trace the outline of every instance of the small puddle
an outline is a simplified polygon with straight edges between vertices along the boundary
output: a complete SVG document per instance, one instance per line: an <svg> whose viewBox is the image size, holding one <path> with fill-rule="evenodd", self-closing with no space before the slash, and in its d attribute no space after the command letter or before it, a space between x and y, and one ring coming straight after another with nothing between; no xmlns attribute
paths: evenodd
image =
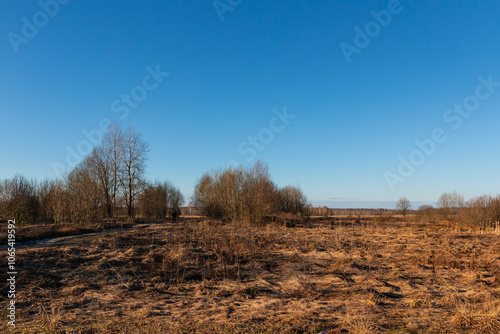
<svg viewBox="0 0 500 334"><path fill-rule="evenodd" d="M44 238L46 239L34 240L33 240L25 242L20 243L16 243L16 246L30 245L34 245L45 244L51 238Z"/></svg>

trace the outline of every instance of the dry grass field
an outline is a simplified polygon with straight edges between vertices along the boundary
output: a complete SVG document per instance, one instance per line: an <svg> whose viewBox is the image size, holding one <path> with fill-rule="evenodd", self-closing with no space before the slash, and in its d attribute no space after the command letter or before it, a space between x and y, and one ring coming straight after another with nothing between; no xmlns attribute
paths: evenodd
<svg viewBox="0 0 500 334"><path fill-rule="evenodd" d="M21 249L17 250L18 274L16 333L320 333L500 333L500 237L494 233L456 232L444 224L426 224L388 219L315 218L308 222L283 224L277 223L260 227L192 219L178 224L167 223L151 225L145 228L83 237L56 244ZM1 293L2 321L0 332L6 332L6 296ZM2 289L6 292L7 284L2 282Z"/></svg>

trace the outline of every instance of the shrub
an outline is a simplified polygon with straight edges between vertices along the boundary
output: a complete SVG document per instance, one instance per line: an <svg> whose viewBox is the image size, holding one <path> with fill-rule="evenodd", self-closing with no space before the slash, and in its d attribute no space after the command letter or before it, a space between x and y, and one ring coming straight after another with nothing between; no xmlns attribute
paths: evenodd
<svg viewBox="0 0 500 334"><path fill-rule="evenodd" d="M495 197L483 195L467 201L465 208L460 212L459 221L463 224L470 227L489 228L495 227L497 222L500 222L500 195Z"/></svg>
<svg viewBox="0 0 500 334"><path fill-rule="evenodd" d="M159 183L158 181L154 184L147 185L140 197L139 202L139 207L144 218L151 220L161 220L170 215L175 211L179 213L184 200L183 196L179 189L175 188L170 182Z"/></svg>
<svg viewBox="0 0 500 334"><path fill-rule="evenodd" d="M208 217L229 221L238 221L254 223L262 223L265 217L277 211L277 189L274 183L270 179L267 167L258 162L251 168L237 167L224 170L213 171L204 175L198 182L195 188L193 199L194 205L199 208L202 214Z"/></svg>
<svg viewBox="0 0 500 334"><path fill-rule="evenodd" d="M295 215L306 215L308 210L307 209L307 197L303 193L299 187L287 186L279 190L279 210L285 213L291 213Z"/></svg>
<svg viewBox="0 0 500 334"><path fill-rule="evenodd" d="M430 221L434 221L437 219L438 213L437 214L437 209L430 205L421 205L416 212L416 216L422 220Z"/></svg>
<svg viewBox="0 0 500 334"><path fill-rule="evenodd" d="M193 197L194 206L198 208L202 214L210 218L228 221L238 221L259 224L263 222L266 217L281 212L297 215L304 215L308 214L307 199L299 187L287 186L280 190L276 186L271 180L267 166L258 162L251 168L239 167L213 171L202 176L196 185Z"/></svg>
<svg viewBox="0 0 500 334"><path fill-rule="evenodd" d="M22 223L28 223L36 221L39 215L39 204L36 192L37 190L36 182L27 180L23 175L17 175L11 180L4 180L0 187L0 209L6 219L15 219Z"/></svg>
<svg viewBox="0 0 500 334"><path fill-rule="evenodd" d="M68 198L70 209L70 221L76 223L95 222L102 221L106 216L106 202L100 191L99 186L95 179L91 176L89 171L84 164L81 163L71 171L68 177Z"/></svg>
<svg viewBox="0 0 500 334"><path fill-rule="evenodd" d="M440 209L441 216L445 219L452 221L456 221L458 215L461 210L464 206L464 197L460 194L455 191L448 193L443 193L440 197L438 201L438 206Z"/></svg>

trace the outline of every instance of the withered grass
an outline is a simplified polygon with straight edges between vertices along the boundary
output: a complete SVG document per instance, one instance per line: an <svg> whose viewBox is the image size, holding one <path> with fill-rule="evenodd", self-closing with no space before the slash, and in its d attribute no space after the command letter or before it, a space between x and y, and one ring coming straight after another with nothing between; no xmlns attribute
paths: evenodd
<svg viewBox="0 0 500 334"><path fill-rule="evenodd" d="M17 303L16 333L317 333L322 331L332 333L500 333L500 237L495 234L454 231L444 224L428 224L387 219L348 220L318 217L307 224L273 224L262 226L251 226L237 223L227 224L211 221L189 221L178 224L164 223L137 230L107 233L75 239L52 246L40 246L18 250ZM2 293L0 305L2 309L2 332L6 331L6 294ZM2 292L6 292L6 284L2 282Z"/></svg>

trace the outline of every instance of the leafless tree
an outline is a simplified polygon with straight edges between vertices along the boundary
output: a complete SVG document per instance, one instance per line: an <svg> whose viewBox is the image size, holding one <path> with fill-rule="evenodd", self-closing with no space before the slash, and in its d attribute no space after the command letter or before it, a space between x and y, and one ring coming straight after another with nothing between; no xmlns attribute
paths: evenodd
<svg viewBox="0 0 500 334"><path fill-rule="evenodd" d="M39 215L39 203L37 195L37 184L35 180L28 180L24 175L16 175L10 180L4 180L0 187L0 200L2 212L6 218L15 219L23 223L28 223L36 221Z"/></svg>
<svg viewBox="0 0 500 334"><path fill-rule="evenodd" d="M167 194L168 212L170 216L175 211L179 216L181 212L181 208L184 203L184 197L179 189L175 187L171 184L169 183L165 183L164 186L167 190Z"/></svg>
<svg viewBox="0 0 500 334"><path fill-rule="evenodd" d="M145 188L140 197L139 205L142 215L145 219L152 220L161 220L165 218L168 213L167 193L162 186L162 185L157 182L156 184L148 184Z"/></svg>
<svg viewBox="0 0 500 334"><path fill-rule="evenodd" d="M94 148L91 154L85 159L84 163L88 169L89 174L96 182L99 188L99 191L104 199L105 203L106 211L108 217L112 217L114 209L113 190L113 174L110 156L107 155L103 146L99 146Z"/></svg>
<svg viewBox="0 0 500 334"><path fill-rule="evenodd" d="M438 201L438 206L442 214L445 218L450 220L455 221L460 210L464 207L465 203L463 195L460 194L455 191L448 193L443 193L440 197Z"/></svg>
<svg viewBox="0 0 500 334"><path fill-rule="evenodd" d="M134 206L138 193L139 195L144 186L144 178L145 164L149 150L148 144L143 140L141 135L129 127L123 134L122 144L120 148L120 166L119 170L120 180L123 187L125 201L127 208L128 217L134 217Z"/></svg>
<svg viewBox="0 0 500 334"><path fill-rule="evenodd" d="M93 177L84 161L72 170L68 176L68 194L70 205L70 217L72 222L80 223L91 222L96 222L101 220L106 216L105 207L105 200L102 195L98 182Z"/></svg>
<svg viewBox="0 0 500 334"><path fill-rule="evenodd" d="M68 201L69 197L66 188L66 182L62 180L48 180L41 183L38 188L38 194L41 210L42 219L45 221L51 221L57 224L70 220L69 212L70 210Z"/></svg>
<svg viewBox="0 0 500 334"><path fill-rule="evenodd" d="M267 166L258 162L251 168L237 167L224 170L213 171L204 175L198 182L196 186L193 198L194 206L198 208L203 214L216 219L221 219L231 221L242 221L257 224L262 223L265 217L276 213L279 209L279 193L276 186L271 180ZM297 206L306 207L303 202L304 196L299 196Z"/></svg>
<svg viewBox="0 0 500 334"><path fill-rule="evenodd" d="M122 160L121 155L123 144L123 132L120 127L115 121L109 127L107 132L104 136L102 143L102 152L109 170L109 195L111 202L111 215L112 217L117 206L117 198L119 193L120 181L120 167Z"/></svg>
<svg viewBox="0 0 500 334"><path fill-rule="evenodd" d="M244 204L244 218L252 223L262 223L265 217L276 213L278 209L278 202L279 196L277 188L274 182L272 182L267 166L259 161L258 160L252 168L244 173L245 177L243 198Z"/></svg>
<svg viewBox="0 0 500 334"><path fill-rule="evenodd" d="M167 216L172 214L173 210L180 214L180 208L184 202L184 198L179 189L175 187L169 182L165 182L161 183L157 181L153 184L148 184L140 195L139 204L141 212L144 218L151 220L162 220Z"/></svg>
<svg viewBox="0 0 500 334"><path fill-rule="evenodd" d="M303 193L299 187L287 186L279 190L279 201L280 211L287 213L291 213L295 215L304 215L307 210L307 197ZM325 211L329 210L327 207Z"/></svg>
<svg viewBox="0 0 500 334"><path fill-rule="evenodd" d="M398 201L396 205L396 208L400 211L404 218L406 215L411 208L411 204L409 200L405 197L401 197Z"/></svg>
<svg viewBox="0 0 500 334"><path fill-rule="evenodd" d="M215 219L221 219L224 217L225 213L224 209L221 203L221 200L217 194L218 186L215 173L213 171L212 173L208 173L202 176L195 186L195 188L192 200L195 207L198 208L201 214Z"/></svg>
<svg viewBox="0 0 500 334"><path fill-rule="evenodd" d="M468 200L464 208L459 212L458 221L468 227L478 227L482 229L494 227L500 225L500 195L495 197L487 195L482 195Z"/></svg>

